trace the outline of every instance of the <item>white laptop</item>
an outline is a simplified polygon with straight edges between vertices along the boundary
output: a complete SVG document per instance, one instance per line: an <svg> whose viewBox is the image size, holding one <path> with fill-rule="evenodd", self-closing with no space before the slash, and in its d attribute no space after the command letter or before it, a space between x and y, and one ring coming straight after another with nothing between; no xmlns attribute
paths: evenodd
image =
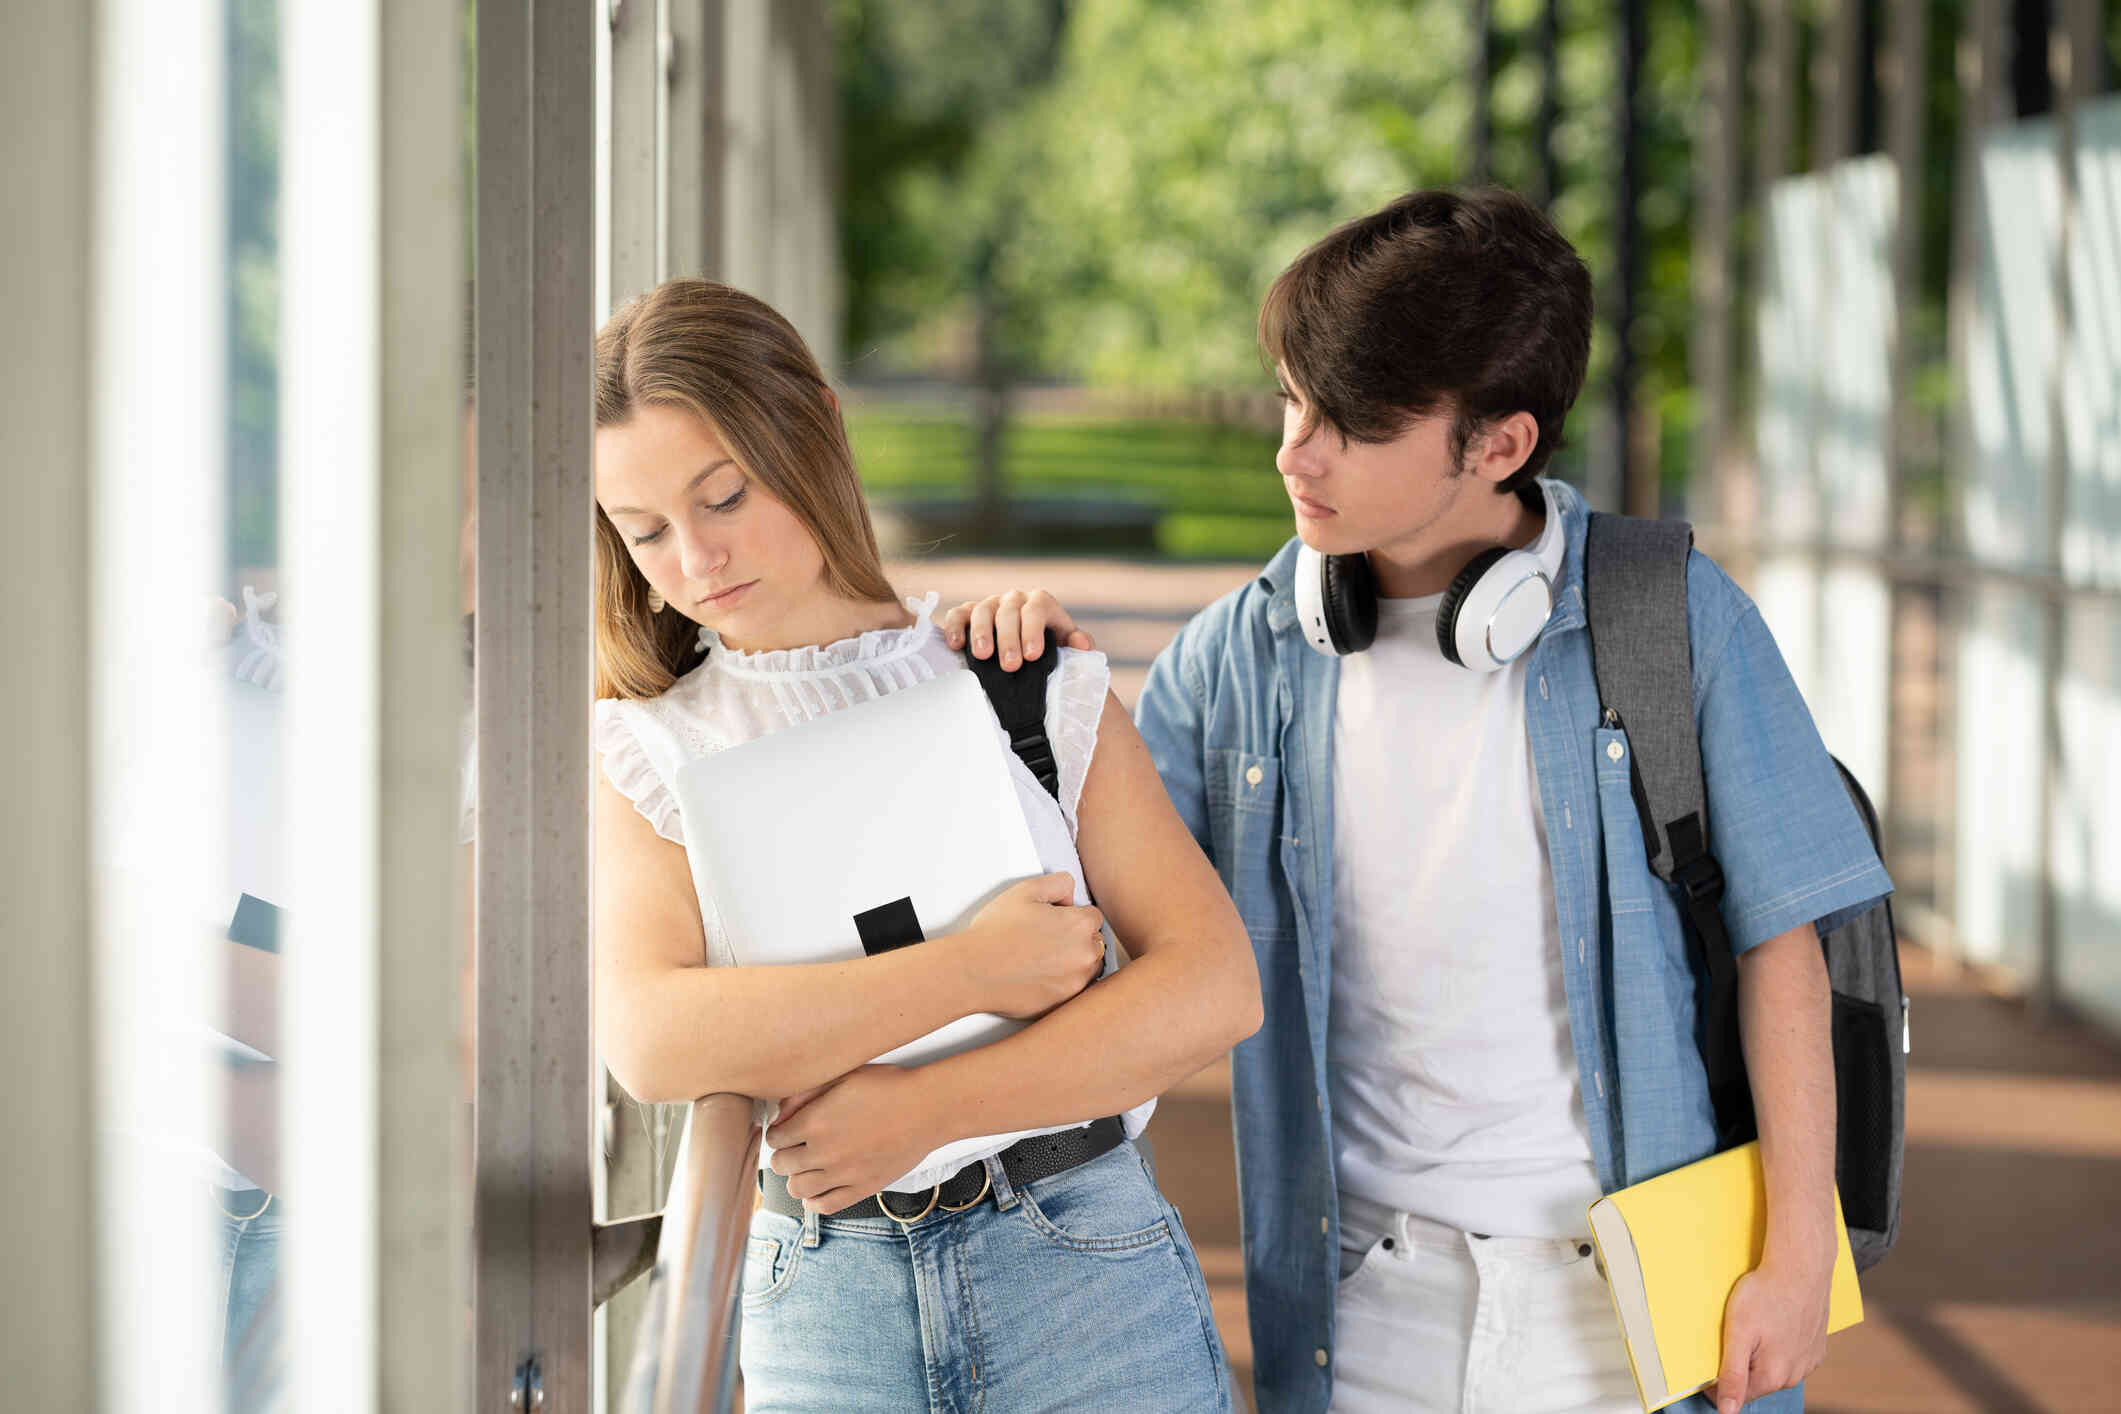
<svg viewBox="0 0 2121 1414"><path fill-rule="evenodd" d="M1004 887L1042 873L1010 772L1007 746L977 678L958 671L688 762L674 779L694 879L702 900L711 900L739 965L794 964L855 959L961 931ZM997 1014L967 1016L875 1059L898 1064L924 1063L999 1040L1024 1024Z"/></svg>

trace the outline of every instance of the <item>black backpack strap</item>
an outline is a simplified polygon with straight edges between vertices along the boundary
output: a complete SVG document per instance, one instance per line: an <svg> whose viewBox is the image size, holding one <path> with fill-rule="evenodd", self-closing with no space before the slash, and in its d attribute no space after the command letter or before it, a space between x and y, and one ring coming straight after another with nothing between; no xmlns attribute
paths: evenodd
<svg viewBox="0 0 2121 1414"><path fill-rule="evenodd" d="M1751 1139L1755 1126L1738 1027L1736 962L1721 910L1726 881L1710 847L1709 822L1694 701L1686 581L1693 531L1685 522L1644 520L1594 512L1589 519L1585 557L1586 606L1597 684L1606 725L1623 728L1629 740L1631 783L1652 871L1677 888L1701 970L1710 981L1702 1030L1702 1048L1722 1149Z"/></svg>
<svg viewBox="0 0 2121 1414"><path fill-rule="evenodd" d="M968 646L964 651L965 660L977 678L1018 756L1054 799L1059 800L1057 765L1045 727L1046 685L1058 660L1058 645L1054 634L1048 629L1045 648L1037 659L1025 659L1013 673L1001 667L999 651L985 660L972 655Z"/></svg>

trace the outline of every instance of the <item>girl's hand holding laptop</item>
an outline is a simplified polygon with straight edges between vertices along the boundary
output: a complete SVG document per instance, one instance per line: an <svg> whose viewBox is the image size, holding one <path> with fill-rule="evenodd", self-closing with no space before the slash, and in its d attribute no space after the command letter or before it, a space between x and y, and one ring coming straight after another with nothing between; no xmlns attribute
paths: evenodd
<svg viewBox="0 0 2121 1414"><path fill-rule="evenodd" d="M783 1099L765 1138L773 1148L771 1168L789 1179L789 1192L823 1216L868 1197L911 1168L936 1147L958 1136L926 1100L918 1069L870 1063L827 1084ZM1105 955L1102 913L1094 907L1072 905L1074 878L1058 871L1011 885L986 904L954 941L996 1013L1031 1021L1074 996L1102 971Z"/></svg>
<svg viewBox="0 0 2121 1414"><path fill-rule="evenodd" d="M966 968L992 1013L1031 1021L1076 995L1102 971L1105 958L1102 912L1092 906L1073 906L1074 878L1066 872L1056 872L1012 884L981 908L958 939Z"/></svg>
<svg viewBox="0 0 2121 1414"><path fill-rule="evenodd" d="M770 1167L788 1178L789 1193L825 1217L866 1198L912 1168L937 1145L954 1138L923 1103L918 1069L873 1063L857 1069L824 1086L784 1099L767 1137L774 1148Z"/></svg>

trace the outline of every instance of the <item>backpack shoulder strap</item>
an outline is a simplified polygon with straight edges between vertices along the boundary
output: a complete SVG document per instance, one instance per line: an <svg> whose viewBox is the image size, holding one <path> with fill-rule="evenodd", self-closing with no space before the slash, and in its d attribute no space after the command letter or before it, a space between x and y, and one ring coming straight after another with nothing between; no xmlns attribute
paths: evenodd
<svg viewBox="0 0 2121 1414"><path fill-rule="evenodd" d="M1643 821L1653 872L1672 882L1678 860L1707 853L1707 813L1694 705L1686 578L1693 531L1685 522L1643 520L1596 512L1589 517L1585 567L1586 608L1601 707L1618 717L1636 753L1635 769L1647 809Z"/></svg>
<svg viewBox="0 0 2121 1414"><path fill-rule="evenodd" d="M1048 792L1059 800L1058 767L1045 728L1046 686L1059 658L1056 636L1048 629L1045 647L1037 659L1025 659L1013 673L1002 668L998 653L984 660L973 656L967 647L963 655L986 695L1015 752Z"/></svg>
<svg viewBox="0 0 2121 1414"><path fill-rule="evenodd" d="M1631 784L1652 871L1678 889L1698 963L1709 979L1702 1050L1719 1129L1719 1148L1751 1138L1753 1115L1738 1034L1735 959L1721 912L1725 879L1710 847L1710 828L1694 700L1686 580L1693 536L1689 524L1594 513L1589 518L1585 555L1585 598L1596 680L1606 725L1622 727L1629 739Z"/></svg>

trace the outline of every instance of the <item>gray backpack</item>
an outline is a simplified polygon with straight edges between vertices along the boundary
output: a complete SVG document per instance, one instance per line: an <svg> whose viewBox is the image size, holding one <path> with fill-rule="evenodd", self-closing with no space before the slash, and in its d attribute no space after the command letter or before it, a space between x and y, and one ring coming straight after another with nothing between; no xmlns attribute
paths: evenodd
<svg viewBox="0 0 2121 1414"><path fill-rule="evenodd" d="M1716 1115L1719 1150L1747 1142L1757 1133L1738 1030L1736 963L1721 913L1725 879L1715 857L1697 733L1686 597L1687 562L1693 536L1688 524L1593 513L1589 521L1584 573L1588 622L1604 722L1629 734L1632 790L1652 871L1674 888L1687 927L1701 993L1701 1045ZM1832 993L1831 1027L1837 1100L1836 1180L1856 1266L1866 1270L1885 1257L1898 1235L1904 1149L1907 1009L1889 900L1882 901L1822 938ZM1837 759L1836 765L1874 843L1879 841L1879 820L1861 786Z"/></svg>

